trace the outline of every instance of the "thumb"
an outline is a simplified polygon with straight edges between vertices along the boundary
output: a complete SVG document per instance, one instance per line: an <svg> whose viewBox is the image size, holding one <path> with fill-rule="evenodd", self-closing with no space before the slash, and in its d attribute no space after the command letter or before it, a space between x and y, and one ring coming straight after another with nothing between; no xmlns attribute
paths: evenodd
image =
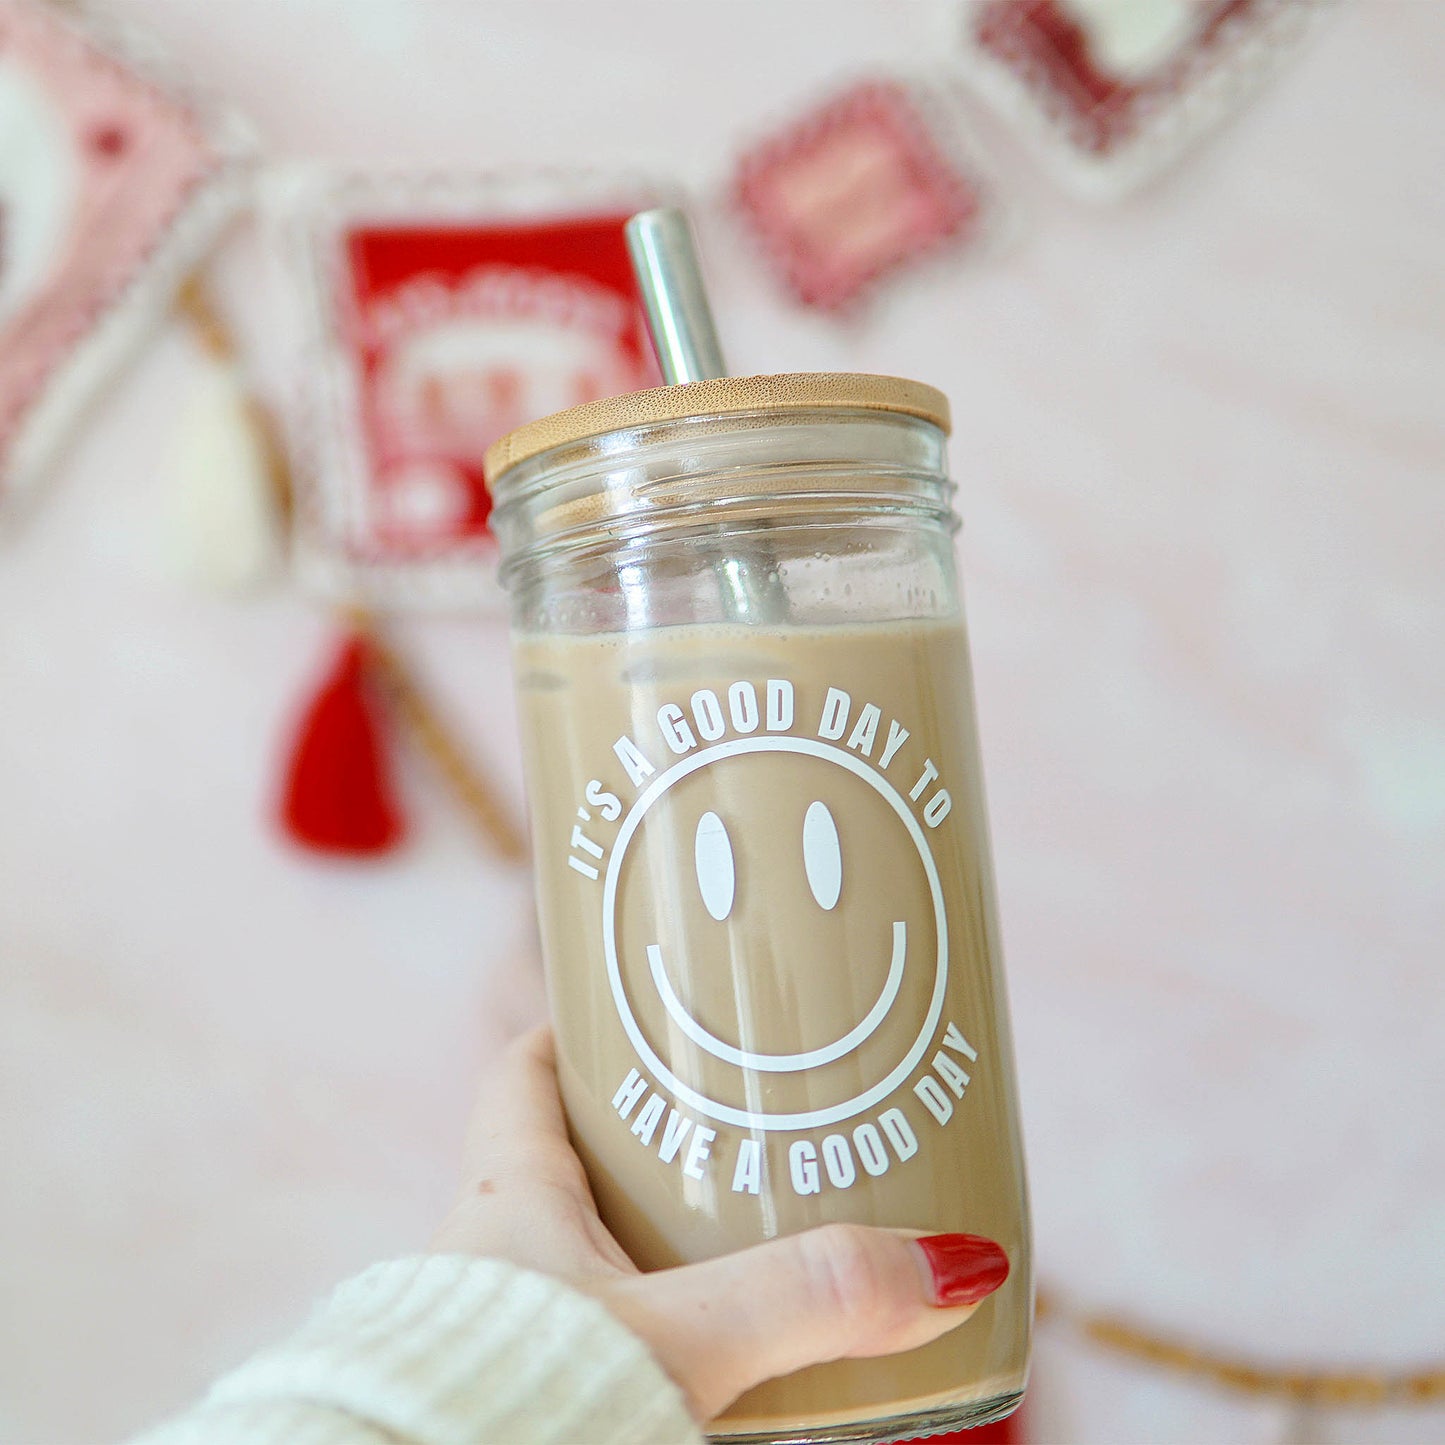
<svg viewBox="0 0 1445 1445"><path fill-rule="evenodd" d="M1009 1261L1003 1249L990 1239L964 1234L932 1235L847 1224L832 1224L701 1263L619 1280L606 1290L607 1306L647 1342L663 1366L685 1392L698 1419L708 1420L750 1386L811 1364L844 1358L891 1354L921 1346L962 1323L1008 1277Z"/></svg>

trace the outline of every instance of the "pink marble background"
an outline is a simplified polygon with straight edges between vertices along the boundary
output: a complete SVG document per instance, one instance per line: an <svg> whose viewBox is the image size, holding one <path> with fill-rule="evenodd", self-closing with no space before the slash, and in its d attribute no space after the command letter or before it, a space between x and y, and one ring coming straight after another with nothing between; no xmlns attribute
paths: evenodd
<svg viewBox="0 0 1445 1445"><path fill-rule="evenodd" d="M692 186L736 369L867 369L927 377L953 395L966 569L1044 1278L1065 1295L1268 1358L1400 1368L1445 1357L1445 649L1445 102L1445 9L1408 0L1342 8L1249 112L1157 189L1109 211L1066 202L992 125L981 126L1018 205L1013 245L984 260L930 268L846 326L792 310L712 204L740 138L870 65L913 70L945 59L958 16L953 3L406 3L402 0L111 0L250 113L275 154L437 164L578 162L649 168ZM401 859L373 868L310 862L278 845L263 811L282 721L315 662L326 624L290 587L223 601L168 581L158 559L167 512L164 442L192 353L174 328L114 388L27 524L0 553L0 1442L109 1442L182 1404L349 1270L422 1244L446 1201L474 1068L525 1007L506 966L529 909L525 882L489 864L426 774L407 775L419 839ZM1046 1327L1039 1346L1034 1437L1055 1442L1421 1442L1445 1439L1445 1409L1307 1420L1134 1368ZM408 628L418 658L517 795L516 743L503 628L453 620ZM236 236L223 280L269 389L287 386L275 290L254 237Z"/></svg>

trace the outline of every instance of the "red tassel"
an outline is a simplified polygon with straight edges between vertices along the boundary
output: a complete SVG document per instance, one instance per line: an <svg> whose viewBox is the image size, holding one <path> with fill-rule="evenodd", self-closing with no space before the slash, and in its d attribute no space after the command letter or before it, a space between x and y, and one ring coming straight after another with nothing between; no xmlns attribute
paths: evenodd
<svg viewBox="0 0 1445 1445"><path fill-rule="evenodd" d="M393 791L383 747L383 735L378 705L366 678L367 643L363 635L350 634L302 720L290 756L281 809L281 824L293 840L316 851L368 856L387 852L401 840L406 827Z"/></svg>

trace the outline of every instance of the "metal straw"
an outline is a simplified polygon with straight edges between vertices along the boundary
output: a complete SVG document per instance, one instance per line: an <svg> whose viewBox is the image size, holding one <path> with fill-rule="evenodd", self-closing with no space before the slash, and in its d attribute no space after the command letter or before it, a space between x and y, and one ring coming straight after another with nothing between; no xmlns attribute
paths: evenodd
<svg viewBox="0 0 1445 1445"><path fill-rule="evenodd" d="M653 344L666 383L675 384L723 377L728 375L706 291L691 228L684 212L675 208L660 208L637 213L626 224L625 231L631 262L641 292ZM787 596L771 549L766 544L735 538L725 540L713 565L728 620L755 622L778 622L787 616Z"/></svg>
<svg viewBox="0 0 1445 1445"><path fill-rule="evenodd" d="M633 269L640 288L654 345L666 383L674 384L724 377L727 372L706 292L691 229L683 211L673 208L660 208L637 213L626 223L625 232Z"/></svg>

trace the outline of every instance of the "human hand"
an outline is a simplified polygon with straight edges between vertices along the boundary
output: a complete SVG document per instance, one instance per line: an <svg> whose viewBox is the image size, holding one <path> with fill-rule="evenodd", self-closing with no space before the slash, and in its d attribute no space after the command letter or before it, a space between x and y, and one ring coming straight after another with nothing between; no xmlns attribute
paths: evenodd
<svg viewBox="0 0 1445 1445"><path fill-rule="evenodd" d="M644 1274L632 1264L599 1218L582 1165L568 1140L558 1089L551 1031L539 1027L512 1043L483 1085L469 1130L462 1193L432 1244L433 1251L499 1258L557 1278L594 1297L646 1344L682 1391L699 1422L710 1420L746 1389L767 1379L823 1361L891 1354L920 1346L963 1323L1007 1277L1010 1262L997 1243L971 1235L919 1236L916 1232L840 1224L828 1225L696 1264Z"/></svg>

